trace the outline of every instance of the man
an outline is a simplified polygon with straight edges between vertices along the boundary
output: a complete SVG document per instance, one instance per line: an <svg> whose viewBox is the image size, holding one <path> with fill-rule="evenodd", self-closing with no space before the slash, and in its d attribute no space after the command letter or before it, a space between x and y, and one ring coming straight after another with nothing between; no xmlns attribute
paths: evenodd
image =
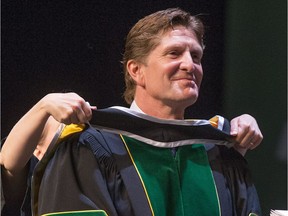
<svg viewBox="0 0 288 216"><path fill-rule="evenodd" d="M250 178L246 162L234 149L211 144L204 146L201 142L194 145L177 143L172 147L168 145L160 147L152 145L130 136L97 130L90 127L82 127L67 133L71 129L67 126L58 134L57 141L52 141L47 153L37 166L34 176L32 200L34 213L38 215L63 212L70 213L103 215L247 215L251 213L260 214L260 209L257 194ZM142 19L132 28L127 37L123 61L126 85L125 98L128 103L132 103L131 109L150 122L156 121L168 123L183 122L185 109L194 104L197 99L203 74L201 63L203 52L202 36L204 32L202 23L194 17L179 9L168 9L150 15ZM232 127L237 128L238 132L233 139L237 148L245 151L258 145L262 139L262 135L255 121L247 127L240 122L251 117L245 115L236 119L237 124L232 122ZM78 110L83 110L78 108L75 115L66 122L60 118L59 122L70 123L76 123L80 120ZM82 117L90 113L86 110L83 115L80 111ZM87 106L82 102L80 108Z"/></svg>

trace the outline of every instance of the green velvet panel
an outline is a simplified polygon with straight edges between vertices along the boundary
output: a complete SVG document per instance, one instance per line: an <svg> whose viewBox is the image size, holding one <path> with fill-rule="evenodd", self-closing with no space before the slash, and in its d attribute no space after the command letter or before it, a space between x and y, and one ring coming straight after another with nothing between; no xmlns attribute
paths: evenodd
<svg viewBox="0 0 288 216"><path fill-rule="evenodd" d="M174 216L189 215L194 216L199 215L203 216L207 215L211 215L215 216L219 215L219 209L217 193L207 156L204 146L200 144L183 146L178 148L176 154L172 153L171 149L167 148L160 148L149 145L128 137L124 137L127 147L142 179L152 206L155 216Z"/></svg>

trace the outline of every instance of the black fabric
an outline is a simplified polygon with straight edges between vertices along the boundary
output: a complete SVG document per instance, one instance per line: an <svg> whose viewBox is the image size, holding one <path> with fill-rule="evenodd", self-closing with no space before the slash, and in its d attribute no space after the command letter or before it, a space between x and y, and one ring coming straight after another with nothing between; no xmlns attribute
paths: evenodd
<svg viewBox="0 0 288 216"><path fill-rule="evenodd" d="M125 147L120 139L120 135L111 134L113 133L102 132L103 136L110 150L115 161L114 161L117 165L117 169L120 174L126 189L130 201L133 208L133 215L143 215L147 216L151 215L150 207L146 198L146 194L141 186L141 182L139 178L138 174L135 169L132 165L131 160L127 152ZM89 142L90 148L93 149L93 143ZM95 156L95 152L94 153Z"/></svg>
<svg viewBox="0 0 288 216"><path fill-rule="evenodd" d="M73 135L61 144L47 167L41 183L39 206L39 213L73 210L104 209L109 216L120 215L130 216L128 215L145 216L150 215L150 210L141 185L119 135L99 131L90 128L79 134ZM243 157L232 149L222 146L215 146L208 150L208 155L220 200L222 216L241 216L247 215L251 212L261 215L258 197L255 188L251 179L247 165Z"/></svg>
<svg viewBox="0 0 288 216"><path fill-rule="evenodd" d="M252 179L251 174L246 161L242 155L237 152L234 148L228 148L224 146L216 146L215 144L214 148L209 149L207 152L211 168L217 188L218 193L221 204L222 215L241 216L246 216L250 213L254 213L261 216L261 209L257 192Z"/></svg>
<svg viewBox="0 0 288 216"><path fill-rule="evenodd" d="M153 140L161 142L169 142L192 139L203 139L224 140L228 140L230 137L230 131L229 122L225 119L224 130L222 131L216 128L209 124L200 126L172 124L166 123L164 119L162 123L137 117L124 111L113 108L107 108L105 109L99 109L93 111L93 116L90 122L92 126L100 126L106 128L110 128L128 132Z"/></svg>
<svg viewBox="0 0 288 216"><path fill-rule="evenodd" d="M130 196L128 187L139 187L139 183L133 181L135 186L131 185L131 179L127 180L127 176L123 178L120 169L130 168L131 164L126 164L124 159L126 152L117 145L122 144L122 148L124 148L123 144L119 138L119 143L112 143L110 138L107 142L107 137L103 134L91 128L89 128L79 135L77 134L73 135L68 139L62 143L56 151L53 158L47 166L44 174L39 193L39 210L38 214L42 214L52 212L77 210L102 209L109 215L149 215L147 210L148 204L145 204L145 198L140 194L132 194L135 196ZM122 155L114 155L111 149L116 147L116 152L124 152L123 161L119 164L120 159L114 159Z"/></svg>
<svg viewBox="0 0 288 216"><path fill-rule="evenodd" d="M76 210L103 209L110 215L151 215L150 208L139 178L135 170L119 134L99 131L89 127L83 131L71 135L54 148L38 163L34 173L32 191L34 203L34 210L37 215L45 213ZM222 216L242 216L254 213L262 215L256 190L253 184L247 163L243 157L232 148L228 148L224 146L210 145L207 151L210 164L216 184L221 206ZM209 125L195 127L179 125L162 124L145 120L115 109L106 109L94 112L93 116L98 119L92 119L92 124L101 125L105 127L114 128L149 136L152 134L152 138L158 137L161 141L182 139L181 136L190 138L228 139L230 130L229 123L224 124L225 133ZM31 215L30 202L30 178L28 178L28 187L25 200L22 207L22 216ZM30 171L32 171L37 161L32 159L30 163ZM178 148L173 148L176 152Z"/></svg>
<svg viewBox="0 0 288 216"><path fill-rule="evenodd" d="M39 161L34 155L33 155L31 159L30 160L29 168L29 172L27 180L27 189L25 195L25 197L23 203L21 207L21 216L28 216L32 215L31 202L31 185L32 177L34 170L36 166Z"/></svg>

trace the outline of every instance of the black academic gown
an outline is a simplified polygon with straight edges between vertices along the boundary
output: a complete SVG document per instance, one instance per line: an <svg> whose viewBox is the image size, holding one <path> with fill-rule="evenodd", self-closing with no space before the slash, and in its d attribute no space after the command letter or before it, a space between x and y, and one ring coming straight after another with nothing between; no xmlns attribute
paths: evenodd
<svg viewBox="0 0 288 216"><path fill-rule="evenodd" d="M40 164L36 170L33 185L33 209L37 216L45 213L96 209L103 210L109 215L128 215L147 216L152 215L148 200L136 170L135 169L119 135L112 133L100 131L90 127L83 132L74 134L59 144L53 156L45 166ZM247 163L241 155L232 148L228 148L224 146L212 145L208 145L207 150L209 161L217 189L220 205L221 215L226 216L240 215L245 216L250 214L261 215L261 212L257 193L251 178Z"/></svg>

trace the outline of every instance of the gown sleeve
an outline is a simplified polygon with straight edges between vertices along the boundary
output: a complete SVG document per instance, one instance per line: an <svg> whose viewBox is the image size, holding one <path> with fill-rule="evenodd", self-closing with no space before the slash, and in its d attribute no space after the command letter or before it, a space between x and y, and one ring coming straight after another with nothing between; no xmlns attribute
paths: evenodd
<svg viewBox="0 0 288 216"><path fill-rule="evenodd" d="M215 146L207 152L209 158L210 164L216 185L221 206L222 215L229 215L246 216L250 214L253 215L261 215L261 209L258 196L252 177L251 173L249 169L248 164L244 157L240 154L233 148L228 148L224 146Z"/></svg>
<svg viewBox="0 0 288 216"><path fill-rule="evenodd" d="M40 198L35 204L39 215L55 212L67 212L83 210L98 210L101 215L105 213L109 215L133 215L132 209L126 191L125 186L116 165L115 160L109 148L103 135L99 131L89 128L83 132L74 134L60 144L54 154L53 159L49 161L42 179L39 194Z"/></svg>

